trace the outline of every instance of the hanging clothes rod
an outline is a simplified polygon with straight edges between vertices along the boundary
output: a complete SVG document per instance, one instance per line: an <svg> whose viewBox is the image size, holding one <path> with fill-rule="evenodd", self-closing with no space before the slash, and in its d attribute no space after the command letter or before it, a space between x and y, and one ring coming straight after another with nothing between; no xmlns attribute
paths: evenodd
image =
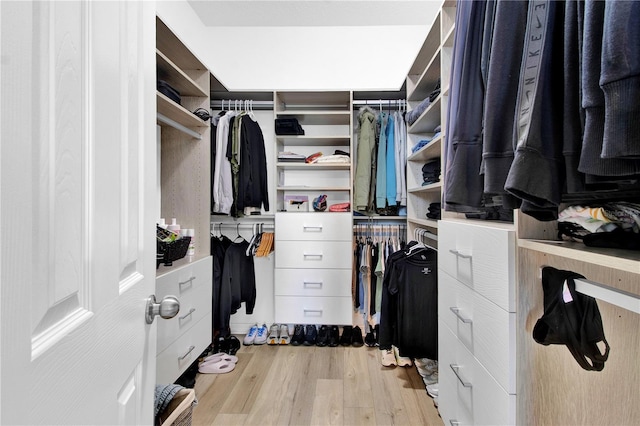
<svg viewBox="0 0 640 426"><path fill-rule="evenodd" d="M174 128L196 139L202 140L202 136L198 133L191 129L190 129L183 125L163 115L164 114L157 113L157 121L161 122Z"/></svg>
<svg viewBox="0 0 640 426"><path fill-rule="evenodd" d="M607 286L603 284L583 279L574 279L576 291L581 293L631 311L640 314L640 296Z"/></svg>
<svg viewBox="0 0 640 426"><path fill-rule="evenodd" d="M245 107L245 102L249 102L249 108L255 110L273 110L273 101L245 100L229 100L223 99L221 100L210 100L210 108L214 110L226 110L241 109Z"/></svg>
<svg viewBox="0 0 640 426"><path fill-rule="evenodd" d="M230 100L221 99L210 100L210 107L214 110L224 110L243 108L246 101L250 102L250 108L256 110L273 110L274 106L274 101ZM406 106L406 99L378 99L376 100L352 100L352 107L356 109L365 105L373 107L380 106L387 108L397 108ZM303 109L320 109L343 108L347 105L338 105L334 104L324 105L311 104L313 105L295 104L287 104L286 107L288 110Z"/></svg>
<svg viewBox="0 0 640 426"><path fill-rule="evenodd" d="M237 223L231 222L210 222L211 231L217 230L222 228L237 229L253 229L257 225L261 225L263 231L265 230L269 230L271 231L275 229L274 223L257 222L245 223L235 222Z"/></svg>
<svg viewBox="0 0 640 426"><path fill-rule="evenodd" d="M580 293L614 305L630 311L636 313L640 314L640 296L623 290L614 288L600 283L585 279L574 278L575 290ZM542 271L546 265L542 265L538 270L538 277L542 278Z"/></svg>
<svg viewBox="0 0 640 426"><path fill-rule="evenodd" d="M355 106L358 105L358 106L363 105L377 106L381 104L385 106L402 105L406 104L406 99L370 99L368 100L353 100L352 104Z"/></svg>

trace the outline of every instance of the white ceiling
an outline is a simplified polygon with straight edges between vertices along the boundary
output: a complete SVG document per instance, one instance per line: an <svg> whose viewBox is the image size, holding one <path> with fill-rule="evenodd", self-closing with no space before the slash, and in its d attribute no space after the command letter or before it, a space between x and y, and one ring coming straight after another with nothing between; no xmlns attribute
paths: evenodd
<svg viewBox="0 0 640 426"><path fill-rule="evenodd" d="M222 83L231 91L314 90L343 90L368 91L400 89L443 0L372 1L359 0L160 0L156 2L158 16L188 45Z"/></svg>
<svg viewBox="0 0 640 426"><path fill-rule="evenodd" d="M262 0L187 0L206 26L244 27L259 26L393 26L425 25L425 17L432 13L433 7L441 4L440 0L413 0L403 1L387 0L379 1L357 0Z"/></svg>

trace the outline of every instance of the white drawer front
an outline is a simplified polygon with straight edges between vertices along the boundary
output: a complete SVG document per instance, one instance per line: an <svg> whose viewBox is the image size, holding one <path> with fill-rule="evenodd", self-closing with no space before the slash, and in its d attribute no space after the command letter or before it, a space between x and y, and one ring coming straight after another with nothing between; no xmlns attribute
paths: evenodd
<svg viewBox="0 0 640 426"><path fill-rule="evenodd" d="M449 327L460 342L465 345L468 349L508 393L515 394L516 390L515 376L516 372L515 363L516 334L515 329L516 314L507 312L480 295L454 279L443 270L439 270L438 309L440 320Z"/></svg>
<svg viewBox="0 0 640 426"><path fill-rule="evenodd" d="M490 224L480 225L469 223L446 221L440 221L438 227L439 267L457 279L509 312L515 312L515 234L513 230L494 227Z"/></svg>
<svg viewBox="0 0 640 426"><path fill-rule="evenodd" d="M208 346L211 342L211 315L210 311L207 315L163 351L157 355L156 380L156 384L169 384L174 382L197 358Z"/></svg>
<svg viewBox="0 0 640 426"><path fill-rule="evenodd" d="M197 287L190 291L188 295L179 297L180 305L180 311L174 318L168 319L159 319L158 324L157 353L161 352L184 333L197 323L204 317L212 312L212 287L203 285Z"/></svg>
<svg viewBox="0 0 640 426"><path fill-rule="evenodd" d="M351 287L352 273L351 269L275 269L275 295L302 296L326 296L351 297Z"/></svg>
<svg viewBox="0 0 640 426"><path fill-rule="evenodd" d="M275 225L276 231L276 240L297 240L301 241L318 240L341 241L352 241L352 225L350 213L325 212L311 213L290 213L276 213Z"/></svg>
<svg viewBox="0 0 640 426"><path fill-rule="evenodd" d="M331 241L278 241L276 245L276 268L315 268L319 269L326 268L351 268L353 254L352 242L342 241L335 242Z"/></svg>
<svg viewBox="0 0 640 426"><path fill-rule="evenodd" d="M454 374L457 392L458 407L457 414L462 424L483 425L515 425L515 395L508 394L478 362L462 343L458 342L455 361L446 365L438 366L442 369L446 368ZM471 421L467 422L470 417Z"/></svg>
<svg viewBox="0 0 640 426"><path fill-rule="evenodd" d="M172 295L176 296L181 300L185 296L192 294L197 287L202 286L212 287L212 257L208 256L193 263L187 264L161 276L156 279L156 297L158 300L167 295Z"/></svg>
<svg viewBox="0 0 640 426"><path fill-rule="evenodd" d="M285 296L275 296L275 322L280 323L343 325L352 323L352 302L351 297L307 297Z"/></svg>
<svg viewBox="0 0 640 426"><path fill-rule="evenodd" d="M439 381L438 388L438 410L445 426L451 426L452 422L460 422L460 424L470 424L470 418L465 419L459 417L458 412L457 380L453 372L448 366L457 362L455 353L457 345L457 339L448 327L441 321L438 322L438 377Z"/></svg>

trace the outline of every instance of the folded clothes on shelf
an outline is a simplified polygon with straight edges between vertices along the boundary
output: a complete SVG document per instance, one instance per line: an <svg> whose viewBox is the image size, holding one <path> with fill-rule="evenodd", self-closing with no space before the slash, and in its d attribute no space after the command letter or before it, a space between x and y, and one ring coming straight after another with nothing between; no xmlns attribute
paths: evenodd
<svg viewBox="0 0 640 426"><path fill-rule="evenodd" d="M350 211L350 203L348 202L344 202L346 203L342 203L334 204L329 207L329 211L334 212L346 212Z"/></svg>
<svg viewBox="0 0 640 426"><path fill-rule="evenodd" d="M278 155L278 161L283 162L305 162L306 158L304 155L291 152L279 152Z"/></svg>
<svg viewBox="0 0 640 426"><path fill-rule="evenodd" d="M426 145L440 136L440 132L438 130L432 137L425 139L420 140L416 145L412 147L412 153L416 152ZM438 128L440 127L439 125Z"/></svg>

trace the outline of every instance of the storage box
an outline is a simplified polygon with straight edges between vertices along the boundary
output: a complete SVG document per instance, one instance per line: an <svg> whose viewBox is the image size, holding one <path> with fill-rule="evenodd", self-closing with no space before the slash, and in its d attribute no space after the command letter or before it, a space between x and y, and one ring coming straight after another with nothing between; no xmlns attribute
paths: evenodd
<svg viewBox="0 0 640 426"><path fill-rule="evenodd" d="M285 195L284 200L285 207L285 211L298 212L305 212L309 211L308 196L300 195Z"/></svg>

